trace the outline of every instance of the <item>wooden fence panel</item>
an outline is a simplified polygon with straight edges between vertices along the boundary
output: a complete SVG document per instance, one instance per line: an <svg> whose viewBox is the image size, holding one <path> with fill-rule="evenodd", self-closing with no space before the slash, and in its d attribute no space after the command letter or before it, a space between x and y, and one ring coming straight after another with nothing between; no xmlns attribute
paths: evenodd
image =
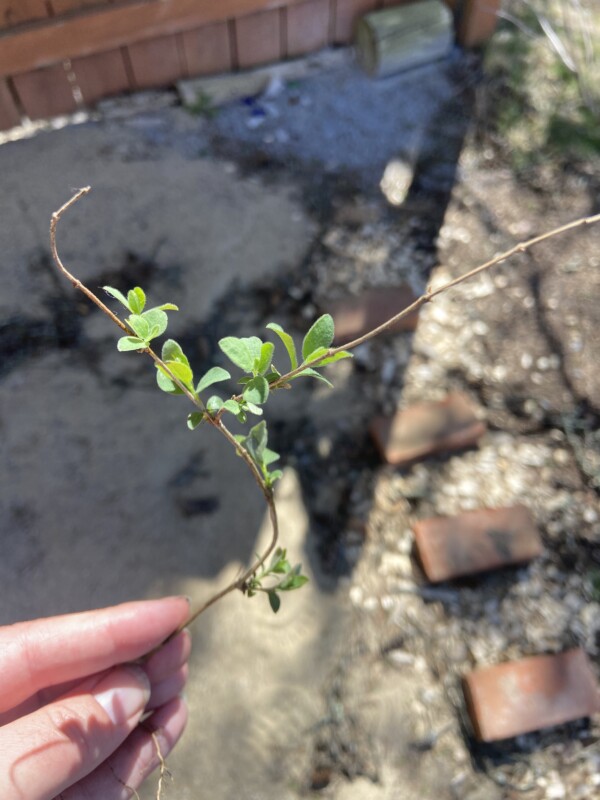
<svg viewBox="0 0 600 800"><path fill-rule="evenodd" d="M332 0L311 0L298 5L290 6L287 10L287 56L292 57L314 51L326 46L329 40L331 21Z"/></svg>
<svg viewBox="0 0 600 800"><path fill-rule="evenodd" d="M76 87L80 90L84 104L90 105L105 97L122 93L130 90L131 86L123 53L119 48L110 52L74 59L71 63L71 68L74 75Z"/></svg>
<svg viewBox="0 0 600 800"><path fill-rule="evenodd" d="M10 91L6 80L0 80L0 130L5 130L13 127L19 124L21 120L21 116Z"/></svg>
<svg viewBox="0 0 600 800"><path fill-rule="evenodd" d="M19 98L26 115L32 119L38 119L63 114L72 113L78 109L72 87L68 80L63 63L13 77L13 82Z"/></svg>
<svg viewBox="0 0 600 800"><path fill-rule="evenodd" d="M239 67L243 69L278 60L282 57L281 34L281 17L279 9L262 12L237 19L235 23L237 58Z"/></svg>
<svg viewBox="0 0 600 800"><path fill-rule="evenodd" d="M229 71L233 68L229 30L228 23L216 23L191 31L182 34L182 42L189 75L206 75Z"/></svg>
<svg viewBox="0 0 600 800"><path fill-rule="evenodd" d="M187 72L177 35L169 35L131 45L127 49L131 65L135 88L144 89L166 86L186 76Z"/></svg>
<svg viewBox="0 0 600 800"><path fill-rule="evenodd" d="M0 0L0 28L7 28L28 21L42 19L48 17L48 12L46 4L44 0Z"/></svg>
<svg viewBox="0 0 600 800"><path fill-rule="evenodd" d="M113 0L50 0L51 6L54 14L58 16L74 10L78 10L82 8L107 5L115 1Z"/></svg>
<svg viewBox="0 0 600 800"><path fill-rule="evenodd" d="M335 0L335 17L333 35L335 43L346 43L351 41L355 23L363 15L377 8L378 4L378 0Z"/></svg>

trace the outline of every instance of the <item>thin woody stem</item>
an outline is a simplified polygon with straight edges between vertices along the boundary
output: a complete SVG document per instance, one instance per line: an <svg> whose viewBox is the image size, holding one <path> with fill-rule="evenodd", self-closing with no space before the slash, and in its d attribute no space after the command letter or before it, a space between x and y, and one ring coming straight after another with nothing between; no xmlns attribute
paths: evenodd
<svg viewBox="0 0 600 800"><path fill-rule="evenodd" d="M324 360L342 351L353 349L384 332L406 317L414 312L438 295L519 253L525 252L535 245L566 232L583 226L595 224L600 221L600 214L575 220L524 242L519 243L508 250L462 275L442 285L436 289L427 291L410 305L377 327L363 335L347 343L334 348L330 348L322 355L313 361L307 362L280 377L270 385L270 389L277 389L307 368L317 366Z"/></svg>
<svg viewBox="0 0 600 800"><path fill-rule="evenodd" d="M213 596L191 614L189 618L172 634L170 638L192 622L209 607L229 593L237 589L244 590L249 579L262 565L276 546L279 534L278 520L272 493L249 454L219 419L206 414L206 420L227 439L245 462L262 492L268 505L272 529L272 536L268 547L252 566L247 569L239 578ZM52 255L58 269L65 275L75 288L79 290L99 308L120 328L128 335L136 334L121 320L89 289L65 267L59 255L56 242L56 233L57 225L63 214L79 200L90 192L90 186L81 189L52 215L50 227L50 238ZM197 408L205 412L205 407L200 398L181 382L171 371L166 363L149 347L139 350L148 354L153 360L169 377Z"/></svg>
<svg viewBox="0 0 600 800"><path fill-rule="evenodd" d="M428 290L410 305L371 331L343 345L329 349L318 358L307 362L280 377L269 386L271 390L282 388L292 379L308 368L318 366L326 359L342 351L353 349L384 332L440 294L518 253L526 251L537 244L573 229L600 222L600 214L576 220L516 245L503 253L433 290ZM169 638L193 622L197 617L222 598L236 589L245 591L248 581L265 562L276 546L279 534L278 520L272 490L267 484L250 455L223 424L220 412L213 417L206 413L205 417L231 444L246 463L263 494L269 510L272 532L270 543L262 555L239 577L213 596L191 614L187 620ZM128 335L134 335L133 331L124 323L92 292L66 269L59 256L56 244L56 230L57 224L64 212L91 190L89 186L79 191L57 211L53 213L50 228L51 249L55 263L76 289L80 290ZM205 412L205 408L199 397L185 386L150 347L143 349L182 391L195 406Z"/></svg>

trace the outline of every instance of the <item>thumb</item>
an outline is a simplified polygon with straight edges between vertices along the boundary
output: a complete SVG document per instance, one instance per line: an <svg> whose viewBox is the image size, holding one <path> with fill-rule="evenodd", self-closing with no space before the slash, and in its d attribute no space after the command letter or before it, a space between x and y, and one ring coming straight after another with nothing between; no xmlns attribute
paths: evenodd
<svg viewBox="0 0 600 800"><path fill-rule="evenodd" d="M62 698L28 715L0 728L0 797L18 800L51 800L64 789L74 784L107 759L137 725L150 696L150 685L145 672L139 667L131 665L117 667L106 673L90 687L89 681Z"/></svg>

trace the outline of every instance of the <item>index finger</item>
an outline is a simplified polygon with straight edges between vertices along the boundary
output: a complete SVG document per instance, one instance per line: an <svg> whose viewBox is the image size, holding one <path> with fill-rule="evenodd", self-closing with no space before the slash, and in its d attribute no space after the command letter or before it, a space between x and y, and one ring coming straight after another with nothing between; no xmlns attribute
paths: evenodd
<svg viewBox="0 0 600 800"><path fill-rule="evenodd" d="M131 602L109 608L31 621L0 628L0 713L14 707L41 689L68 681L82 678L120 663L134 660L147 653L163 641L185 621L189 613L189 602L184 597L172 597L156 600Z"/></svg>

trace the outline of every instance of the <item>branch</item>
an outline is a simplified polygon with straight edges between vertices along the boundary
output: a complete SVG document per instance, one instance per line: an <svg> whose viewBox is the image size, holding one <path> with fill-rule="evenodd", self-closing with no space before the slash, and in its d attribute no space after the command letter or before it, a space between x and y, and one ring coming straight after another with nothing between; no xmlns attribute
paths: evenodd
<svg viewBox="0 0 600 800"><path fill-rule="evenodd" d="M600 221L600 214L578 219L521 243L517 244L503 253L433 290L428 290L410 305L377 327L363 335L343 345L334 348L330 348L322 355L313 361L306 362L295 369L283 375L270 385L270 389L280 388L292 378L301 373L304 369L317 366L324 360L342 351L353 349L384 332L401 320L420 308L438 295L450 289L504 261L516 254L525 252L535 245L573 229L594 224Z"/></svg>
<svg viewBox="0 0 600 800"><path fill-rule="evenodd" d="M268 506L272 530L272 536L268 547L260 557L237 579L213 596L201 606L192 612L188 619L171 635L169 639L193 622L198 616L223 597L235 590L245 591L249 579L264 563L276 546L279 534L277 515L271 488L267 485L250 455L225 426L219 418L205 414L207 420L227 439L247 465L264 496ZM56 231L58 223L64 213L78 201L90 192L90 186L81 189L52 215L50 226L50 240L53 259L59 270L65 275L75 288L79 290L99 308L120 328L128 335L136 334L121 320L88 288L65 267L59 255L56 242ZM205 412L204 405L198 396L187 388L172 372L167 365L151 348L147 347L140 351L147 353L152 359L169 377L197 408Z"/></svg>
<svg viewBox="0 0 600 800"><path fill-rule="evenodd" d="M270 386L271 390L281 388L306 368L319 366L324 360L343 350L350 350L386 331L400 320L417 310L438 295L519 253L524 252L539 243L571 230L600 222L600 214L568 223L517 245L481 265L433 290L429 290L407 307L376 328L344 345L329 349L319 358L305 363L274 381ZM241 576L214 595L191 614L187 620L169 638L192 623L197 617L222 598L235 590L245 591L249 580L263 565L276 546L279 534L278 520L272 490L266 483L250 455L223 424L219 412L215 416L205 413L207 421L226 438L245 462L262 492L268 507L272 530L271 540L266 550ZM69 280L75 288L81 291L128 335L135 335L96 295L66 269L59 256L56 244L56 230L58 222L64 213L91 190L89 186L77 191L74 196L52 215L50 227L50 239L53 258L58 268ZM143 349L165 372L196 407L205 412L204 405L198 396L177 379L158 355L150 348Z"/></svg>

